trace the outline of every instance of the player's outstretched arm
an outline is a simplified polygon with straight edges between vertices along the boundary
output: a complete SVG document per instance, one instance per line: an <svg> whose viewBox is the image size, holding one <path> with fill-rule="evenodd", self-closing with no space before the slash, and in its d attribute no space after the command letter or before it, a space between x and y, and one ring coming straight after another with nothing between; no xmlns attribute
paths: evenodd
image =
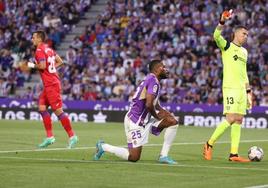
<svg viewBox="0 0 268 188"><path fill-rule="evenodd" d="M221 34L223 28L226 21L230 19L231 19L232 15L232 9L228 11L224 11L221 15L219 23L216 28L214 32L213 37L218 47L222 50L226 50L227 42L223 37Z"/></svg>

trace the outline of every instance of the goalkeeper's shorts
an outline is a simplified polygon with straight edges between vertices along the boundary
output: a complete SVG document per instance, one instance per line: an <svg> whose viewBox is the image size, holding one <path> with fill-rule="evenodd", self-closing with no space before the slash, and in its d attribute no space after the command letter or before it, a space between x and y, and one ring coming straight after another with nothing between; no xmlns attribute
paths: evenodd
<svg viewBox="0 0 268 188"><path fill-rule="evenodd" d="M223 114L234 113L245 115L246 114L247 104L247 96L246 89L223 88L223 105L224 109L223 110Z"/></svg>

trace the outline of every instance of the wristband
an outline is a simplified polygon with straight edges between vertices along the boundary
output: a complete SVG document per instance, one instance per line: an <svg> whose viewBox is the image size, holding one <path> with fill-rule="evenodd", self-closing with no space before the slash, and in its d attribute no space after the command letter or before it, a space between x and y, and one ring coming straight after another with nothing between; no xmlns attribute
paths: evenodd
<svg viewBox="0 0 268 188"><path fill-rule="evenodd" d="M251 92L251 88L247 88L246 92L247 94Z"/></svg>
<svg viewBox="0 0 268 188"><path fill-rule="evenodd" d="M220 25L224 25L225 23L225 21L220 20L219 23Z"/></svg>

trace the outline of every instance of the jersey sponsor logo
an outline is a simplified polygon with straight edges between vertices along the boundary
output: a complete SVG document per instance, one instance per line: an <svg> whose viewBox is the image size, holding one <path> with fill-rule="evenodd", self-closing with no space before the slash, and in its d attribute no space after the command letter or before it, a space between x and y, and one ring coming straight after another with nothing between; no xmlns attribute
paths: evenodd
<svg viewBox="0 0 268 188"><path fill-rule="evenodd" d="M153 92L156 93L158 88L157 84L156 86L155 84L153 87Z"/></svg>
<svg viewBox="0 0 268 188"><path fill-rule="evenodd" d="M238 57L239 56L235 55L233 57L236 62L238 58Z"/></svg>
<svg viewBox="0 0 268 188"><path fill-rule="evenodd" d="M237 56L239 55L234 55L233 57L234 61L240 60L241 61L245 63L246 63L246 60L244 58Z"/></svg>

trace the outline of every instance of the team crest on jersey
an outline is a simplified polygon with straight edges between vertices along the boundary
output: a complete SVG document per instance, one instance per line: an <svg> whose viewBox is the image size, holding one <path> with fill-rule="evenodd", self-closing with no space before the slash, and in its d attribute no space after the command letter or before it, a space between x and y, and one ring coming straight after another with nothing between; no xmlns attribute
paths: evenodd
<svg viewBox="0 0 268 188"><path fill-rule="evenodd" d="M156 86L155 84L153 87L153 92L156 93L158 88L157 84Z"/></svg>

